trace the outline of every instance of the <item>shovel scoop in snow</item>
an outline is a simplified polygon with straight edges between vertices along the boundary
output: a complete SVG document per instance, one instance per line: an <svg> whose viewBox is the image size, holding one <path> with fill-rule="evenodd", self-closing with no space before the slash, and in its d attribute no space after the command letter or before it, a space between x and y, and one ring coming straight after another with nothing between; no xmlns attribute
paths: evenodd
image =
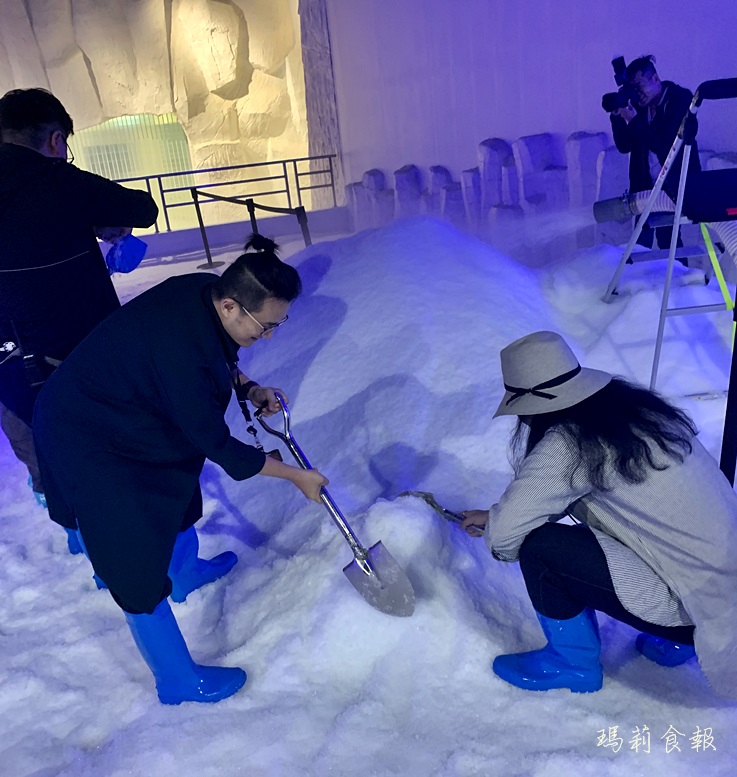
<svg viewBox="0 0 737 777"><path fill-rule="evenodd" d="M439 504L432 493L420 491L406 491L399 494L400 497L417 497L426 503L439 515L450 522L460 527L465 519L464 515L450 510ZM466 531L470 536L477 537L483 537L484 531L480 526L470 525Z"/></svg>
<svg viewBox="0 0 737 777"><path fill-rule="evenodd" d="M373 607L386 614L405 617L413 614L415 605L415 594L407 575L380 541L367 549L363 547L326 489L321 488L320 499L352 550L355 558L342 569L349 581L363 598ZM259 411L255 415L264 430L282 440L287 446L301 468L312 469L311 465L290 431L290 413L283 396L277 392L284 423L284 431L280 432L266 423Z"/></svg>

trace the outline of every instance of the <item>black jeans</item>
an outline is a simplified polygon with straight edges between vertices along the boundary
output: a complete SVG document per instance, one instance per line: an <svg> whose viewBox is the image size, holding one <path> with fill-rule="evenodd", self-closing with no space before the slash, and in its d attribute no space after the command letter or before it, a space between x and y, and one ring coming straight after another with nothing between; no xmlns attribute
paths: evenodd
<svg viewBox="0 0 737 777"><path fill-rule="evenodd" d="M600 611L641 631L684 644L693 645L693 626L666 627L646 622L626 610L616 595L605 555L592 531L582 525L577 526L555 523L547 523L531 532L521 546L519 559L529 596L536 611L543 616L558 620L568 619L580 614L586 606Z"/></svg>
<svg viewBox="0 0 737 777"><path fill-rule="evenodd" d="M656 240L657 244L660 249L665 249L669 248L672 237L673 228L669 227L661 227L654 229L645 225L637 241L638 244L649 249L653 247L654 237ZM683 247L683 242L679 231L677 247Z"/></svg>

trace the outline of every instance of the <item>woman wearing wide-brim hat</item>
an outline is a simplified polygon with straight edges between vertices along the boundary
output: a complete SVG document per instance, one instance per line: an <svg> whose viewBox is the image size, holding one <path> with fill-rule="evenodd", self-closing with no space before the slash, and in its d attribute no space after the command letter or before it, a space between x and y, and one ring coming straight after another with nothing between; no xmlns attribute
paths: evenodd
<svg viewBox="0 0 737 777"><path fill-rule="evenodd" d="M520 562L529 596L549 644L540 650L496 657L493 672L509 683L530 690L565 688L580 692L599 690L602 685L601 644L595 611L602 612L641 631L635 642L637 652L663 666L676 666L696 656L705 674L716 691L737 699L737 495L696 436L695 426L687 415L651 391L602 372L581 367L565 341L554 332L537 332L513 342L500 353L506 393L495 415L519 416L512 449L517 453L514 479L490 511L467 510L464 526L486 526L485 539L495 559ZM567 513L581 522L577 525L557 522Z"/></svg>

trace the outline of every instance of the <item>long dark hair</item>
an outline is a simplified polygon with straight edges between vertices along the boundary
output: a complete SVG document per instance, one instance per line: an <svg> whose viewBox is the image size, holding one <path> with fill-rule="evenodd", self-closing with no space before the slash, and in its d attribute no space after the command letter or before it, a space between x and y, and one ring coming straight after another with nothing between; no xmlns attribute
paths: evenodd
<svg viewBox="0 0 737 777"><path fill-rule="evenodd" d="M692 449L691 441L697 430L693 421L687 414L669 403L653 391L632 384L620 378L613 378L609 384L585 400L569 408L539 415L520 417L512 439L512 454L516 469L548 431L554 428L568 439L578 454L569 474L571 479L580 468L584 469L592 486L597 490L606 490L611 487L608 476L613 468L627 483L642 483L647 477L649 469L664 470L669 464L656 460L655 452L658 448L671 461L682 462Z"/></svg>
<svg viewBox="0 0 737 777"><path fill-rule="evenodd" d="M277 256L278 245L272 240L254 232L245 244L245 252L236 259L213 285L215 299L232 297L251 311L257 312L269 296L291 303L301 292L302 284L296 269L285 263Z"/></svg>

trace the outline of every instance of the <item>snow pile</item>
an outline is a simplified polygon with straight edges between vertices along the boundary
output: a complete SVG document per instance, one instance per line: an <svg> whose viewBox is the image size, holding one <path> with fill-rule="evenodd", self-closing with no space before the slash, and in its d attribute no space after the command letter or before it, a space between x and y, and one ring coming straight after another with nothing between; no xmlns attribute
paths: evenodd
<svg viewBox="0 0 737 777"><path fill-rule="evenodd" d="M469 777L473 775L653 775L732 774L736 752L730 739L737 713L710 690L696 665L663 670L634 655L632 629L603 618L605 685L599 694L529 693L505 685L489 669L493 655L543 644L517 565L494 562L483 544L445 523L418 499L397 497L405 489L430 490L450 508L488 507L508 481L507 442L511 421L490 418L502 394L498 363L499 348L530 331L552 327L567 335L585 363L647 381L662 283L662 265L629 268L618 299L610 306L598 301L619 258L615 250L596 248L541 272L530 270L445 224L420 217L305 250L292 258L306 289L273 339L242 353L242 370L262 383L281 386L290 398L294 434L313 464L331 478L330 490L365 546L381 540L410 576L417 594L417 611L410 619L388 618L365 604L340 572L352 555L325 511L283 483L260 478L236 484L211 464L204 472L205 520L199 525L204 555L232 548L241 559L231 574L173 607L196 660L244 666L250 678L244 690L221 704L162 707L115 604L95 589L87 561L64 553L64 536L34 504L21 469L2 440L3 483L0 588L2 764L12 777L155 775L159 777L378 775ZM681 318L668 332L661 371L669 394L722 393L727 383L730 316ZM703 429L709 449L717 452L725 399L683 401ZM117 282L126 297L177 271L194 271L195 261L141 269ZM712 301L717 293L688 271L678 272L676 296ZM712 728L716 751L690 749L695 727ZM629 749L633 729L647 725L652 735L651 753ZM622 750L597 745L599 732L618 725ZM681 732L680 751L666 752L662 736L671 724ZM243 421L234 405L228 413L231 426L243 438ZM277 441L261 432L265 448Z"/></svg>

